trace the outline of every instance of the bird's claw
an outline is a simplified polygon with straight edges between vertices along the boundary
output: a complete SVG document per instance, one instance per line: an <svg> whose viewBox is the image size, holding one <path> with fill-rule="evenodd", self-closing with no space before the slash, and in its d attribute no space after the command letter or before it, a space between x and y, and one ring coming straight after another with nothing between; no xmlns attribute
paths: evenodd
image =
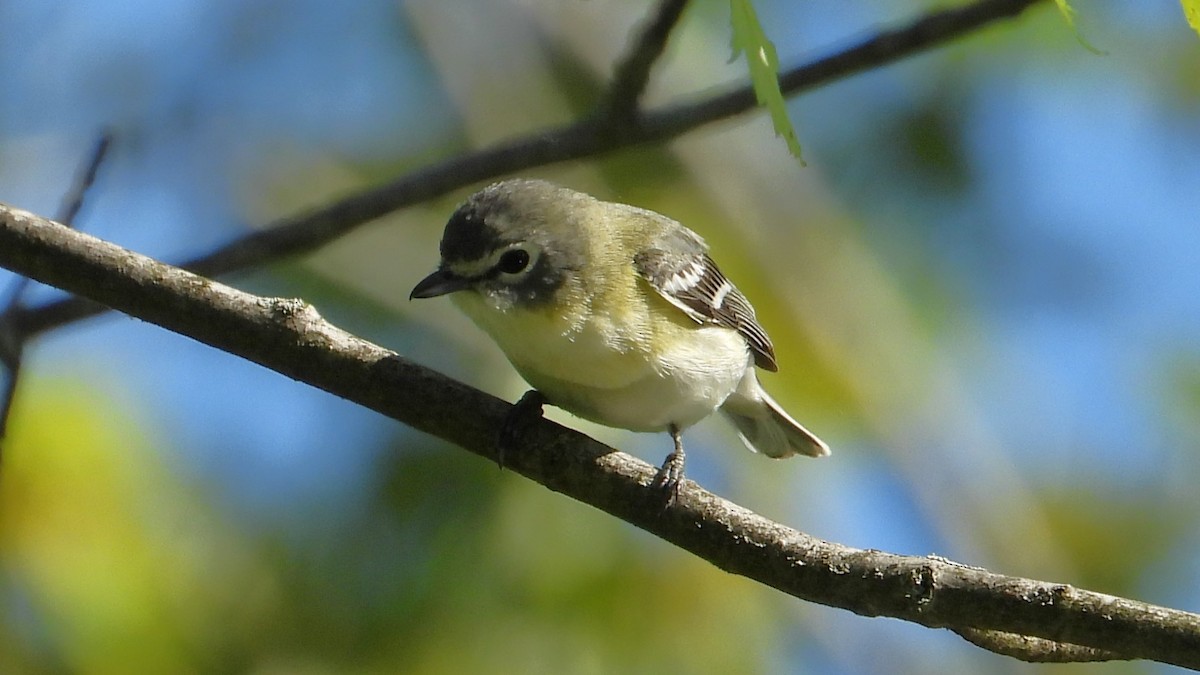
<svg viewBox="0 0 1200 675"><path fill-rule="evenodd" d="M663 508L668 508L677 502L681 492L685 463L685 455L682 443L681 431L678 426L671 424L668 429L673 441L674 449L666 458L652 481L652 486L663 491L665 498Z"/></svg>
<svg viewBox="0 0 1200 675"><path fill-rule="evenodd" d="M519 440L530 426L543 416L543 406L546 402L546 398L536 390L529 390L514 404L502 424L497 441L497 451L496 460L499 467L504 469L506 453L516 449Z"/></svg>
<svg viewBox="0 0 1200 675"><path fill-rule="evenodd" d="M672 505L677 502L681 491L684 474L685 459L683 454L679 452L672 452L666 458L653 479L652 486L662 491L665 498L664 508Z"/></svg>

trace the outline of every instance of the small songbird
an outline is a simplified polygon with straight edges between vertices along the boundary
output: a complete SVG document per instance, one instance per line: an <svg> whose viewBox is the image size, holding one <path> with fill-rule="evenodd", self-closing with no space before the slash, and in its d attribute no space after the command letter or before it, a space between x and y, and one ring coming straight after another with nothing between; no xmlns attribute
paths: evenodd
<svg viewBox="0 0 1200 675"><path fill-rule="evenodd" d="M670 218L648 210L598 199L545 181L516 179L496 183L471 195L451 216L440 243L441 265L413 288L409 299L450 295L457 306L496 342L522 377L534 388L517 405L501 433L500 453L512 444L525 416L540 416L543 401L603 425L642 432L669 432L675 444L654 480L674 500L683 477L684 459L681 431L718 410L735 426L741 440L751 449L773 458L828 455L828 446L785 413L760 385L755 368L777 371L773 347L747 298L719 271L700 236Z"/></svg>

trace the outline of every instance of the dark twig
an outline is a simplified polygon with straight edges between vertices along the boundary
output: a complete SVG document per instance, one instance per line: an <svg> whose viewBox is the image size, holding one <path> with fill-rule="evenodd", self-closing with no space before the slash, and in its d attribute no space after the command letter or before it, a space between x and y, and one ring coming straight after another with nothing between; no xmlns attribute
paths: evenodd
<svg viewBox="0 0 1200 675"><path fill-rule="evenodd" d="M603 111L615 124L632 122L636 116L639 100L648 83L651 69L664 51L671 32L678 22L687 4L687 0L662 0L652 18L642 28L631 48L614 69L614 77L605 101L607 110Z"/></svg>
<svg viewBox="0 0 1200 675"><path fill-rule="evenodd" d="M757 108L753 89L746 84L692 103L669 106L644 114L637 125L614 126L603 117L594 117L566 126L504 142L430 166L303 215L283 219L270 228L253 232L208 254L184 262L181 266L204 276L217 276L314 250L365 223L399 209L440 196L472 184L536 166L594 156L632 146L676 137L700 126ZM883 32L841 52L785 72L780 78L784 94L794 95L872 67L881 66L964 35L1000 19L1016 16L1032 5L1045 0L982 0L967 6L932 13L900 29ZM67 299L18 313L16 325L22 334L37 334L105 311L102 306L80 299Z"/></svg>
<svg viewBox="0 0 1200 675"><path fill-rule="evenodd" d="M507 458L506 467L557 491L621 518L726 570L755 580L796 597L869 616L891 616L929 627L1016 634L1094 649L1084 656L1150 659L1194 669L1200 668L1200 615L1047 582L1002 575L932 557L903 556L853 548L818 539L769 520L706 491L690 481L682 481L678 498L664 510L660 494L651 487L654 467L544 419L530 423L521 452ZM511 407L500 400L432 371L332 326L302 301L256 297L164 264L30 214L0 206L0 266L100 302L360 404L495 461L497 433Z"/></svg>
<svg viewBox="0 0 1200 675"><path fill-rule="evenodd" d="M3 388L0 392L0 435L0 461L2 461L8 422L22 366L23 345L14 332L8 329L8 324L0 318L0 367L4 369Z"/></svg>
<svg viewBox="0 0 1200 675"><path fill-rule="evenodd" d="M88 162L77 177L72 190L64 199L62 209L57 219L60 223L72 226L85 201L87 193L93 185L100 169L112 144L114 136L112 130L104 130L97 140L89 157Z"/></svg>
<svg viewBox="0 0 1200 675"><path fill-rule="evenodd" d="M7 300L4 304L5 309L0 314L0 364L5 370L4 386L0 393L0 461L3 454L3 444L20 374L25 343L30 335L14 330L15 323L9 319L24 308L23 297L32 279L20 276L10 287ZM82 207L89 189L94 183L101 165L112 143L113 135L111 131L104 130L94 145L87 162L74 180L72 188L64 198L57 219L62 224L72 226Z"/></svg>
<svg viewBox="0 0 1200 675"><path fill-rule="evenodd" d="M56 221L68 226L73 226L76 218L82 207L88 191L93 185L113 139L112 132L107 130L101 133L88 157L87 162L77 174L69 192L63 198ZM14 282L8 293L8 299L4 304L6 313L21 303L24 292L31 280L26 277L21 277Z"/></svg>

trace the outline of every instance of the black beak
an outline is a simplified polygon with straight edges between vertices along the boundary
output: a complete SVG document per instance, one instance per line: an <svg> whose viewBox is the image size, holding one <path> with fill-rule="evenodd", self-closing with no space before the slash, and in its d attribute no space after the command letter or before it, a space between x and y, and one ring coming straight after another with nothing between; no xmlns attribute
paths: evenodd
<svg viewBox="0 0 1200 675"><path fill-rule="evenodd" d="M455 275L445 270L439 269L426 277L415 286L411 292L409 299L419 298L420 299L436 297L466 289L469 285L469 280Z"/></svg>

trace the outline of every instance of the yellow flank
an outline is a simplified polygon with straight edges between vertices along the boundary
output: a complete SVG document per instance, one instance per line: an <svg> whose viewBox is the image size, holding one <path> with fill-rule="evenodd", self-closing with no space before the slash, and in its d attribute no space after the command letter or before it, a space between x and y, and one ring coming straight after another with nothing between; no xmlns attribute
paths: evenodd
<svg viewBox="0 0 1200 675"><path fill-rule="evenodd" d="M640 294L634 291L635 284L646 282L630 275L618 282L627 288L609 286L606 293L593 296L583 291L579 282L572 278L561 289L556 303L536 308L514 307L496 308L485 295L470 292L455 294L452 299L460 309L495 340L512 363L523 373L539 373L560 381L607 389L621 388L645 377L653 371L651 344L670 338L666 333L698 328L696 324L650 289Z"/></svg>

